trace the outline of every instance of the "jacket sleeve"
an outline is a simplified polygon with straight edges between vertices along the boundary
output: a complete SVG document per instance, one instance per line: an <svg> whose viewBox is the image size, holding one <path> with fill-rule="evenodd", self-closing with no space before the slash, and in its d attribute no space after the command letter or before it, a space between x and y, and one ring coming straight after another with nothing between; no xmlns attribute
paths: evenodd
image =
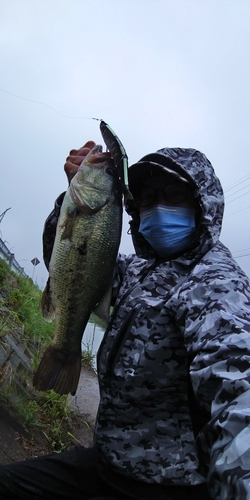
<svg viewBox="0 0 250 500"><path fill-rule="evenodd" d="M43 257L46 268L49 270L49 263L51 258L56 232L57 223L60 213L61 206L65 195L65 192L59 196L55 202L54 208L47 218L45 222L42 239L43 241Z"/></svg>
<svg viewBox="0 0 250 500"><path fill-rule="evenodd" d="M250 289L249 280L232 259L226 265L216 269L211 267L210 263L199 276L195 276L193 282L189 283L189 292L186 288L187 298L186 311L180 312L179 320L186 322L184 328L187 349L191 357L190 376L195 397L201 408L207 410L211 417L209 421L200 432L197 438L198 452L202 462L207 465L207 475L211 498L218 500L246 500L250 498Z"/></svg>

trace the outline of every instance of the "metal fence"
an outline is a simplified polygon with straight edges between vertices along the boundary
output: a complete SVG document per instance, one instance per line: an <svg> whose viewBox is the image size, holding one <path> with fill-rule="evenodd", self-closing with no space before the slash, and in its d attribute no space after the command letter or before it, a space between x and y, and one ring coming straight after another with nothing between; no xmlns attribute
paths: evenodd
<svg viewBox="0 0 250 500"><path fill-rule="evenodd" d="M1 238L0 239L0 257L4 259L9 265L10 269L27 278L29 278L29 276L25 273L24 268L20 266L18 262L16 260L14 254L10 252L10 251Z"/></svg>

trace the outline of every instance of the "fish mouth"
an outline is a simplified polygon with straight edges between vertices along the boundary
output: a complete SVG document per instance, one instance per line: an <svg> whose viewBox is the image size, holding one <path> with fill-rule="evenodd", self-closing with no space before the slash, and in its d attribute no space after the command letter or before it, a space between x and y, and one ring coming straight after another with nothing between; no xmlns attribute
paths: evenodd
<svg viewBox="0 0 250 500"><path fill-rule="evenodd" d="M96 169L103 169L105 172L107 174L114 178L115 182L119 180L119 173L110 152L103 152L103 149L101 145L96 145L90 151L83 161L83 164L91 168ZM95 190L98 190L97 186L95 186Z"/></svg>
<svg viewBox="0 0 250 500"><path fill-rule="evenodd" d="M94 166L96 168L101 168L103 165L108 163L110 167L114 166L114 162L111 156L111 152L103 152L103 149L101 145L95 145L90 151L86 157L84 161L84 163L90 166Z"/></svg>

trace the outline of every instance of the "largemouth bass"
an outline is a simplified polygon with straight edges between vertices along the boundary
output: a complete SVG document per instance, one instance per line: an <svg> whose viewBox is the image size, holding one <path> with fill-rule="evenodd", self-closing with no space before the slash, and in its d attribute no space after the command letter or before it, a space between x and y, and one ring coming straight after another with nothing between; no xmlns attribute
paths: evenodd
<svg viewBox="0 0 250 500"><path fill-rule="evenodd" d="M91 313L98 303L104 310L106 305L106 317L109 309L109 299L112 282L113 271L121 237L122 217L122 193L117 170L109 153L102 152L102 146L95 146L82 162L77 173L73 178L65 195L58 222L55 241L49 267L49 279L42 296L41 307L43 317L49 321L56 317L54 338L51 345L46 349L33 380L34 386L39 390L48 390L52 389L59 394L75 394L79 379L81 367L81 340Z"/></svg>

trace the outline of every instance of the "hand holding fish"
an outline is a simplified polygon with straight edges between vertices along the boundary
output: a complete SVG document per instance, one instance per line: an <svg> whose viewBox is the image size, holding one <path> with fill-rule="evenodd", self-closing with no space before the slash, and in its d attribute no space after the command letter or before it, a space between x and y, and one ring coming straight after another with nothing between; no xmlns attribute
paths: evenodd
<svg viewBox="0 0 250 500"><path fill-rule="evenodd" d="M68 179L69 184L74 176L77 172L79 168L79 167L84 159L90 151L96 144L94 141L88 141L84 146L78 149L72 149L69 154L70 155L66 158L66 162L64 166L64 169Z"/></svg>

